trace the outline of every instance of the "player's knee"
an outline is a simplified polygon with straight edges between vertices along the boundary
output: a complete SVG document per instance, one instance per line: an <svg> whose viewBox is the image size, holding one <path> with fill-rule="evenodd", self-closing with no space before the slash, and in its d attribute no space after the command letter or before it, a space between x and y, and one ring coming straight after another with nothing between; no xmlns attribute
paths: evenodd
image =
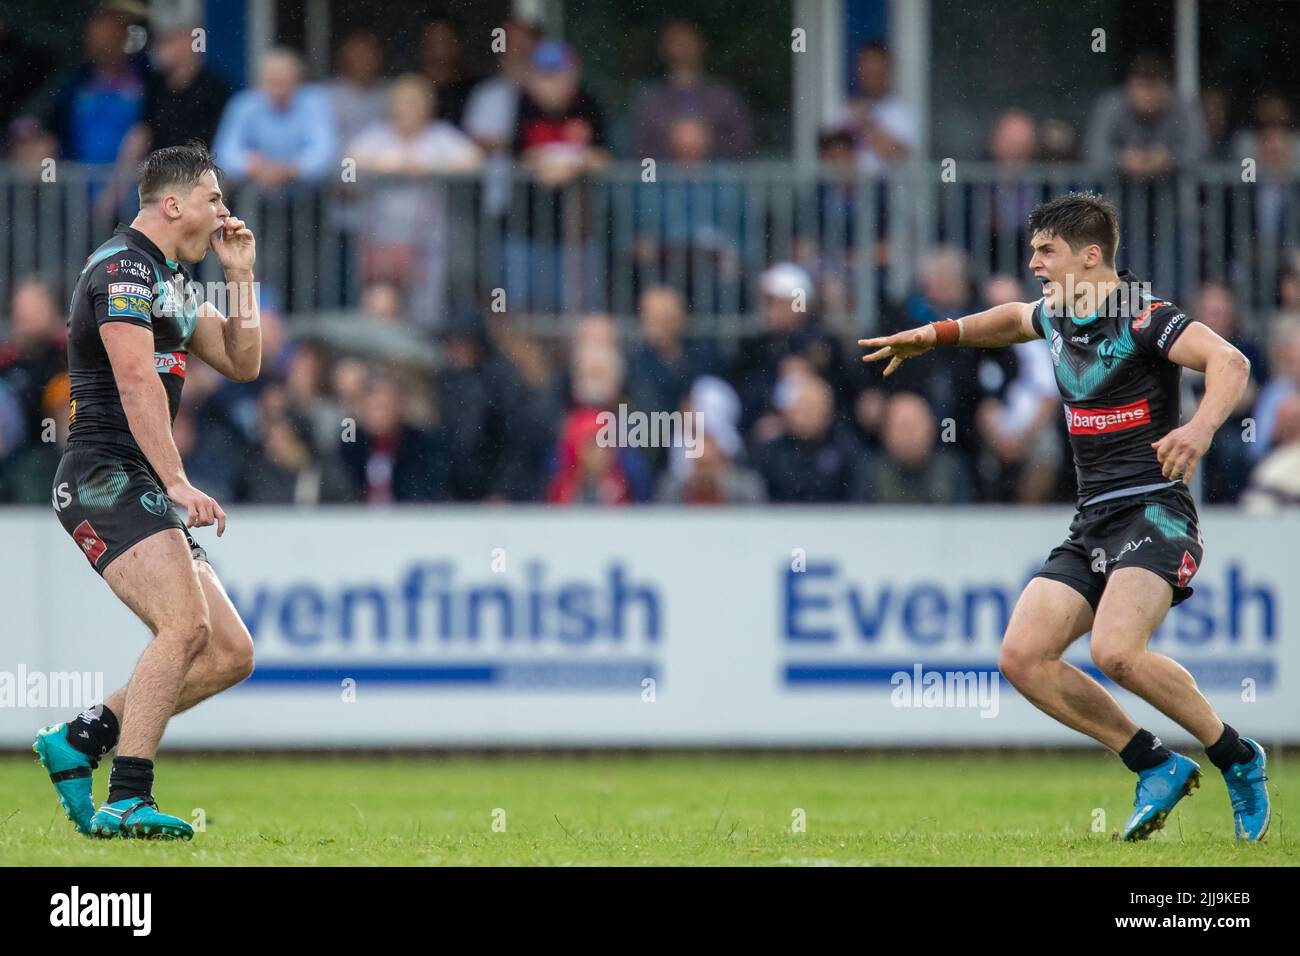
<svg viewBox="0 0 1300 956"><path fill-rule="evenodd" d="M212 635L212 629L209 617L205 614L190 617L178 630L178 635L184 650L191 660L199 655L208 645Z"/></svg>
<svg viewBox="0 0 1300 956"><path fill-rule="evenodd" d="M232 686L249 678L254 670L254 654L251 640L242 643L226 657L226 676Z"/></svg>
<svg viewBox="0 0 1300 956"><path fill-rule="evenodd" d="M1014 638L1012 634L1008 634L1004 640L999 654L998 667L1002 675L1014 686L1021 686L1029 681L1036 666L1042 660L1039 655Z"/></svg>
<svg viewBox="0 0 1300 956"><path fill-rule="evenodd" d="M1136 653L1130 648L1098 636L1094 633L1091 643L1091 656L1094 663L1101 672L1118 684L1122 684L1135 671Z"/></svg>

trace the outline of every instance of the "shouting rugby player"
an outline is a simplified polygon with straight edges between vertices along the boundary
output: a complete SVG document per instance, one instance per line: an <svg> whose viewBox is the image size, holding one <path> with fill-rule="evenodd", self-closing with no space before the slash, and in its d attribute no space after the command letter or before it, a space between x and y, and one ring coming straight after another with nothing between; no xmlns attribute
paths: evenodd
<svg viewBox="0 0 1300 956"><path fill-rule="evenodd" d="M1238 839L1261 840L1270 822L1263 747L1223 723L1183 666L1147 646L1170 608L1193 594L1189 583L1204 558L1196 507L1186 486L1215 433L1238 403L1248 382L1249 362L1235 347L1170 303L1151 297L1129 272L1115 272L1119 227L1115 206L1096 194L1067 194L1037 207L1030 214L1031 269L1045 293L1036 303L1011 303L955 320L944 320L886 337L860 340L868 362L891 358L884 375L938 345L992 348L1047 338L1065 411L1078 482L1078 508L1066 540L1054 550L1017 600L1002 646L999 669L1024 696L1053 718L1111 748L1137 776L1135 809L1122 830L1125 840L1141 840L1162 827L1173 806L1200 783L1199 765L1139 727L1097 680L1060 658L1073 641L1091 629L1091 657L1101 672L1175 721L1204 746L1209 760L1224 774ZM1182 367L1205 373L1205 395L1188 423L1180 424L1180 380Z"/></svg>
<svg viewBox="0 0 1300 956"><path fill-rule="evenodd" d="M53 482L53 505L61 522L96 571L154 634L125 687L69 722L41 730L33 747L53 782L62 807L79 832L99 837L192 838L190 823L159 810L152 795L155 753L170 717L247 678L253 667L252 640L189 528L215 525L220 537L227 519L219 503L189 483L170 430L179 406L188 357L194 355L230 379L247 383L260 373L261 339L253 279L254 235L224 204L215 163L200 143L153 151L139 167L140 214L88 257L70 304L68 355L71 385L70 438ZM199 299L182 262L198 263L211 248L228 281L229 317ZM115 748L107 800L96 812L91 775L101 757Z"/></svg>

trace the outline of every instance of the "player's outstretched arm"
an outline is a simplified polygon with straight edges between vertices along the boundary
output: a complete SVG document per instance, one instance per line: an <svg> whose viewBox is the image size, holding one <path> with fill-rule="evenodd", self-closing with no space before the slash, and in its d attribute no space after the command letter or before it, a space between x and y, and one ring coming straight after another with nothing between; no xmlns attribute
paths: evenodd
<svg viewBox="0 0 1300 956"><path fill-rule="evenodd" d="M891 360L884 373L885 377L892 374L904 360L923 354L938 345L956 345L987 348L995 348L1040 338L1032 324L1034 303L1008 303L955 320L943 320L888 336L859 340L860 347L876 349L863 357L863 362L875 362L887 357Z"/></svg>
<svg viewBox="0 0 1300 956"><path fill-rule="evenodd" d="M261 351L261 330L253 268L255 257L255 238L243 221L230 216L210 243L225 271L228 315L224 315L207 301L201 306L195 330L190 343L190 350L206 363L226 377L239 382L253 381L260 373Z"/></svg>
<svg viewBox="0 0 1300 956"><path fill-rule="evenodd" d="M1249 383L1251 363L1240 351L1203 323L1190 322L1168 349L1168 359L1179 365L1205 374L1205 391L1197 410L1188 422L1152 443L1166 479L1181 477L1185 483L1189 481L1199 461L1208 450L1214 434L1238 405Z"/></svg>

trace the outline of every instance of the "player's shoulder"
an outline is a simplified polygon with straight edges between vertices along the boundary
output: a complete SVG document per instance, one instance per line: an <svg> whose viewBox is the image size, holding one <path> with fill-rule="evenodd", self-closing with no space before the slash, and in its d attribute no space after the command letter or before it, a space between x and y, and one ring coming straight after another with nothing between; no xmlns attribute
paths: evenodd
<svg viewBox="0 0 1300 956"><path fill-rule="evenodd" d="M1130 311L1132 316L1127 319L1129 330L1136 341L1152 348L1162 354L1167 354L1168 350L1192 321L1183 308L1174 302L1150 292L1142 292L1136 299Z"/></svg>
<svg viewBox="0 0 1300 956"><path fill-rule="evenodd" d="M142 284L152 288L157 279L155 263L147 254L116 238L97 249L87 260L82 272L96 285L102 287L112 283L129 282Z"/></svg>

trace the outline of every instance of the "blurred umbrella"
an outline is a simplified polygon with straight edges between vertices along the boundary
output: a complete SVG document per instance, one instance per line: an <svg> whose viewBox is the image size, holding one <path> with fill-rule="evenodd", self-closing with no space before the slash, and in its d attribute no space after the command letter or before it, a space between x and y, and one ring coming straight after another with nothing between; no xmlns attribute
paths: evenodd
<svg viewBox="0 0 1300 956"><path fill-rule="evenodd" d="M318 342L344 354L370 360L397 361L431 371L436 367L437 353L434 345L427 340L423 331L403 325L373 320L358 312L330 312L318 314L311 320L296 323L292 329L293 340Z"/></svg>

